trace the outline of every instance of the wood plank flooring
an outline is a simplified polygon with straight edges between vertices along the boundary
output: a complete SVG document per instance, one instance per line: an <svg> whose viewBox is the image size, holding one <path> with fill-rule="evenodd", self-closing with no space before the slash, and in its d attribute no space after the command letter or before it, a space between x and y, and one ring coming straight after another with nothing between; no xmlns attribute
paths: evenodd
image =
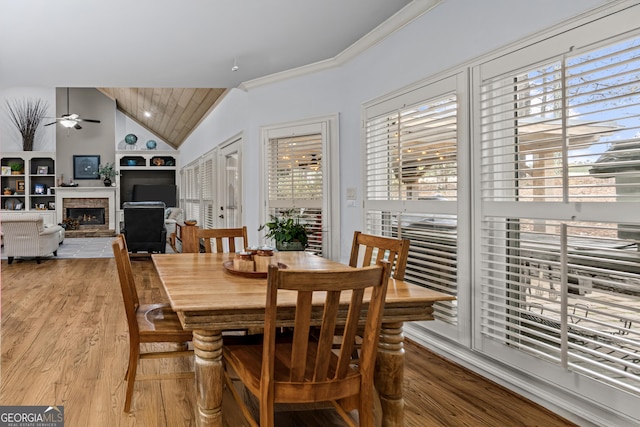
<svg viewBox="0 0 640 427"><path fill-rule="evenodd" d="M192 380L138 381L135 386L131 414L122 412L125 389L124 376L128 354L128 336L114 259L66 259L44 261L39 265L32 261L1 262L1 342L0 405L64 405L67 427L85 426L108 427L131 426L194 426L195 393ZM406 426L564 426L573 424L503 388L449 362L412 343L406 345L407 360L405 376ZM151 260L135 259L133 265L141 299L145 301L164 299ZM278 426L317 426L338 425L328 411L317 411L311 415L305 412L285 412L278 416ZM192 362L187 360L148 360L141 363L140 371L144 374L185 370ZM231 399L225 396L224 407L226 424L234 427L242 424L241 418Z"/></svg>

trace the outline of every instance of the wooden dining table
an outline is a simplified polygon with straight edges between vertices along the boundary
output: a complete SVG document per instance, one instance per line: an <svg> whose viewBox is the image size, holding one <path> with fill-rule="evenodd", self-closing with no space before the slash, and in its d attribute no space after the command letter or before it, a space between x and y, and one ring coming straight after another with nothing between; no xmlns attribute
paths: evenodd
<svg viewBox="0 0 640 427"><path fill-rule="evenodd" d="M193 331L195 361L196 401L196 421L198 426L223 426L222 400L223 392L223 368L222 359L223 331L261 329L264 325L264 314L266 302L266 278L255 275L238 273L225 267L224 263L233 260L235 254L212 253L207 254L189 253L174 254L153 254L152 259L172 308L177 313L184 329ZM451 296L391 278L388 288L379 343L376 367L375 382L382 408L382 426L404 426L404 402L402 392L404 362L403 321L433 320L433 306L435 302L456 299ZM275 252L273 261L287 268L315 270L339 270L353 268L344 264L304 252ZM284 297L278 300L280 327L292 326L295 300ZM340 313L338 323L344 318L345 313Z"/></svg>

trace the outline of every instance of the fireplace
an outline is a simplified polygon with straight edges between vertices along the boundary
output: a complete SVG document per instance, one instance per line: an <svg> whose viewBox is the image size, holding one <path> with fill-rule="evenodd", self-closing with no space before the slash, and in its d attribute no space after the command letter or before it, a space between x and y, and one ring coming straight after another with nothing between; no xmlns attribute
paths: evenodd
<svg viewBox="0 0 640 427"><path fill-rule="evenodd" d="M58 223L68 222L73 219L72 223L78 224L78 229L70 232L69 237L104 236L111 236L115 234L116 226L115 195L116 187L55 187L56 211Z"/></svg>
<svg viewBox="0 0 640 427"><path fill-rule="evenodd" d="M65 217L77 220L80 226L85 225L105 225L105 208L67 208Z"/></svg>
<svg viewBox="0 0 640 427"><path fill-rule="evenodd" d="M109 200L106 198L64 198L62 207L63 221L70 219L78 221L79 230L87 229L104 230L109 229L108 225L109 221Z"/></svg>

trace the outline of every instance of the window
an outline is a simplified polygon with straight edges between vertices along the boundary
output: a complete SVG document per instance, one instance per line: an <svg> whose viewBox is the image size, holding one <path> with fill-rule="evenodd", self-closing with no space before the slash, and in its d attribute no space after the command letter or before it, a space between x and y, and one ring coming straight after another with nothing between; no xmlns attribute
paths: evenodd
<svg viewBox="0 0 640 427"><path fill-rule="evenodd" d="M308 225L309 234L308 251L322 253L323 182L322 134L312 134L269 139L267 146L268 178L268 202L270 215L278 216L291 210L295 216L299 216L300 220Z"/></svg>
<svg viewBox="0 0 640 427"><path fill-rule="evenodd" d="M327 117L266 128L263 129L265 180L264 184L265 204L266 209L263 215L263 223L269 219L269 215L279 215L284 212L291 212L309 226L308 250L330 258L339 253L340 236L339 205L339 163L337 137L337 117Z"/></svg>
<svg viewBox="0 0 640 427"><path fill-rule="evenodd" d="M640 34L565 52L535 63L513 68L507 72L490 72L492 65L480 67L479 107L480 131L480 196L483 208L481 217L479 330L483 340L495 341L624 391L640 395L640 226L636 208L640 193Z"/></svg>
<svg viewBox="0 0 640 427"><path fill-rule="evenodd" d="M200 174L199 184L200 188L200 212L202 216L200 224L201 227L209 229L217 227L216 222L215 196L214 173L215 149L213 152L209 152L201 159L199 168Z"/></svg>
<svg viewBox="0 0 640 427"><path fill-rule="evenodd" d="M460 113L458 88L463 84L462 76L456 76L365 107L366 196L365 200L366 232L373 234L411 239L405 280L452 295L457 295L458 271L458 240L459 154L460 146L465 144L458 127ZM436 303L435 318L452 323L457 322L458 301Z"/></svg>
<svg viewBox="0 0 640 427"><path fill-rule="evenodd" d="M182 178L181 191L183 199L181 205L183 206L185 219L196 219L200 224L200 196L199 175L200 169L197 161L184 167L182 171Z"/></svg>

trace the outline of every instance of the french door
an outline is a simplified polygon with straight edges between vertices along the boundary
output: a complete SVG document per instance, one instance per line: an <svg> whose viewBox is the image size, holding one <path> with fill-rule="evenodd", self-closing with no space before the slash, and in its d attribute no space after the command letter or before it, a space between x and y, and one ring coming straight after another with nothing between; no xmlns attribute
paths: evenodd
<svg viewBox="0 0 640 427"><path fill-rule="evenodd" d="M218 207L216 224L220 228L234 228L242 226L242 211L241 152L241 139L238 139L219 149L218 158L217 178L218 186Z"/></svg>

